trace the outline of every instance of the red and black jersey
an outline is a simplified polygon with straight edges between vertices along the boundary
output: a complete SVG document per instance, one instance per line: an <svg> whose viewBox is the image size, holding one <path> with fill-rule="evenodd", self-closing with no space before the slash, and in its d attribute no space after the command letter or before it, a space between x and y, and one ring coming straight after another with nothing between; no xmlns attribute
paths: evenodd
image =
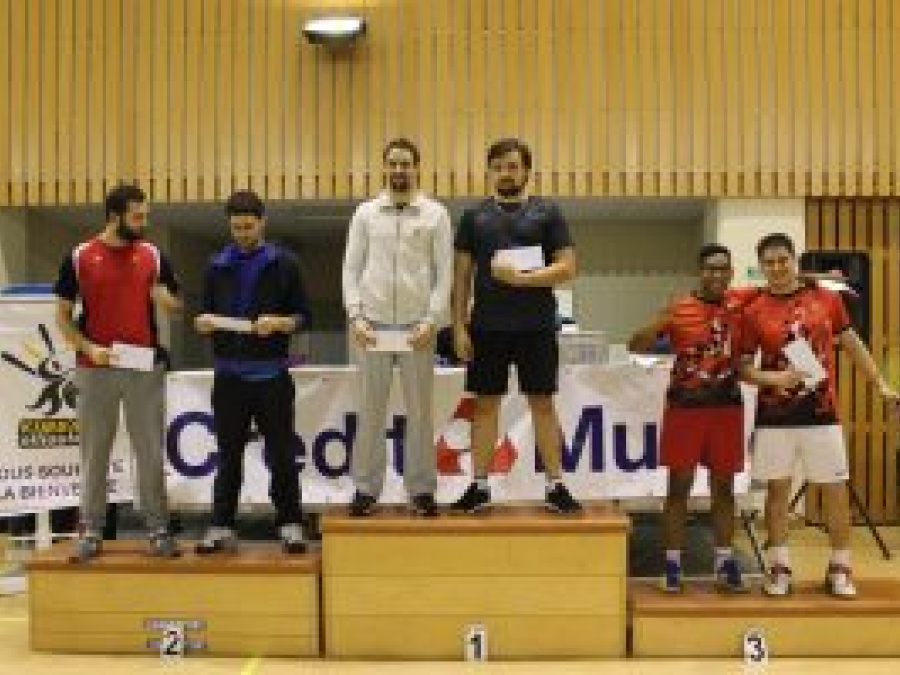
<svg viewBox="0 0 900 675"><path fill-rule="evenodd" d="M79 322L80 328L89 340L101 346L109 346L114 342L149 347L158 347L157 330L151 292L155 283L162 283L174 293L179 289L170 265L155 245L145 240L114 247L96 237L77 246L63 262L54 290L56 295L73 302L81 298L82 312ZM79 365L91 365L83 355L79 354Z"/></svg>
<svg viewBox="0 0 900 675"><path fill-rule="evenodd" d="M808 341L817 358L829 375L812 390L801 384L790 390L772 387L759 387L756 425L763 427L788 427L835 424L838 420L836 400L836 366L835 337L850 327L850 320L839 294L815 285L805 285L793 293L786 295L776 295L766 292L746 307L742 329L742 352L751 357L759 350L761 354L760 368L764 370L783 370L790 364L782 349L791 341L801 337Z"/></svg>
<svg viewBox="0 0 900 675"><path fill-rule="evenodd" d="M676 356L671 375L667 396L668 403L677 406L707 406L738 405L742 403L737 374L739 364L741 315L743 307L758 296L759 292L756 288L737 288L728 290L721 302L711 302L694 295L685 296L673 303L670 319L660 332L671 340Z"/></svg>

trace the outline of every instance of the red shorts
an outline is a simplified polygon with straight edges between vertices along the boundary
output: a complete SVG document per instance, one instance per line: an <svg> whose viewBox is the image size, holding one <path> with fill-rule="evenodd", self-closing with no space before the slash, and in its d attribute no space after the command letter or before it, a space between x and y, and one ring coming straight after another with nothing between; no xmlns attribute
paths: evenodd
<svg viewBox="0 0 900 675"><path fill-rule="evenodd" d="M660 446L660 464L678 473L690 473L701 463L715 476L729 476L739 472L744 468L743 410L741 406L730 405L713 407L682 407L668 406L664 409Z"/></svg>

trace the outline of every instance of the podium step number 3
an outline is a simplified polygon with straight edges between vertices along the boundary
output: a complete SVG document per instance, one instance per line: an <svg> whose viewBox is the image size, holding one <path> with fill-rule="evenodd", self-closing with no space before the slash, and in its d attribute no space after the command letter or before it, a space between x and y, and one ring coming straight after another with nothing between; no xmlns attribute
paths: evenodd
<svg viewBox="0 0 900 675"><path fill-rule="evenodd" d="M464 645L465 659L468 661L487 661L487 635L486 628L480 624L474 624L467 627L464 638Z"/></svg>
<svg viewBox="0 0 900 675"><path fill-rule="evenodd" d="M745 664L749 666L762 666L768 663L769 655L769 651L764 632L758 628L750 628L745 633L743 637L743 652Z"/></svg>

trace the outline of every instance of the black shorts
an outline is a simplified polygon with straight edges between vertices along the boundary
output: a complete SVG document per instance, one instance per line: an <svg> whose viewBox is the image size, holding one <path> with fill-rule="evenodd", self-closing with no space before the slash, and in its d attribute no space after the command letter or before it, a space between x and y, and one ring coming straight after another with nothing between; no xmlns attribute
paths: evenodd
<svg viewBox="0 0 900 675"><path fill-rule="evenodd" d="M466 370L466 390L475 394L490 395L506 394L510 365L515 365L521 393L535 395L551 395L557 391L557 381L559 357L557 337L554 330L519 332L484 331L473 330L471 334L474 355Z"/></svg>

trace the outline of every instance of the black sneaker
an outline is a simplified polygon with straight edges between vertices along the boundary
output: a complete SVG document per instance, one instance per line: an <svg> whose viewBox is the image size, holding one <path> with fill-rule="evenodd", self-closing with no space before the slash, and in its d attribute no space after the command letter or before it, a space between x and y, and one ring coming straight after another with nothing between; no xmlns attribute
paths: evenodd
<svg viewBox="0 0 900 675"><path fill-rule="evenodd" d="M438 514L438 508L432 494L420 494L412 497L411 502L411 506L414 513L419 516L428 517L436 517Z"/></svg>
<svg viewBox="0 0 900 675"><path fill-rule="evenodd" d="M457 501L452 504L451 509L455 511L459 511L467 513L475 513L490 508L491 500L489 489L479 487L478 484L473 482L469 486L463 495Z"/></svg>
<svg viewBox="0 0 900 675"><path fill-rule="evenodd" d="M356 491L349 507L349 515L352 517L366 517L373 514L377 500L372 496Z"/></svg>
<svg viewBox="0 0 900 675"><path fill-rule="evenodd" d="M574 499L563 483L556 483L552 489L546 493L545 501L545 505L548 510L558 513L576 513L581 511L582 507L580 503Z"/></svg>

